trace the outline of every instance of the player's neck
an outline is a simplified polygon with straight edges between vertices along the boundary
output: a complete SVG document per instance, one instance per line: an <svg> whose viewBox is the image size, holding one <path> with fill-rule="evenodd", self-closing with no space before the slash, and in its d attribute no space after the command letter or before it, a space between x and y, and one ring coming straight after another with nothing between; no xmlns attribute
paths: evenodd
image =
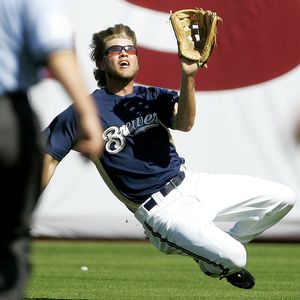
<svg viewBox="0 0 300 300"><path fill-rule="evenodd" d="M108 92L119 96L125 96L129 94L133 93L134 83L133 81L128 82L130 83L118 82L114 81L112 82L107 82L106 89Z"/></svg>

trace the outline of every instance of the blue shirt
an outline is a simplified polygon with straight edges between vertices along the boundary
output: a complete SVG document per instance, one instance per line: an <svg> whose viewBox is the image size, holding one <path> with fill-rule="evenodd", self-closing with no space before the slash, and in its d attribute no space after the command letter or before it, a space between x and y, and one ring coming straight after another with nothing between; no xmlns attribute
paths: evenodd
<svg viewBox="0 0 300 300"><path fill-rule="evenodd" d="M74 49L73 32L69 20L63 11L59 0L0 0L0 95L7 93L21 90L25 91L40 80L42 76L42 67L50 54L63 49Z"/></svg>
<svg viewBox="0 0 300 300"><path fill-rule="evenodd" d="M133 93L123 97L107 93L105 89L98 89L93 92L101 122L104 130L103 135L105 142L105 150L100 159L103 167L116 188L129 199L136 203L141 203L176 175L184 161L177 153L169 130L171 123L174 105L178 100L178 92L155 87L135 86ZM61 160L77 143L77 117L72 104L54 119L44 131L47 140L46 151L57 160Z"/></svg>

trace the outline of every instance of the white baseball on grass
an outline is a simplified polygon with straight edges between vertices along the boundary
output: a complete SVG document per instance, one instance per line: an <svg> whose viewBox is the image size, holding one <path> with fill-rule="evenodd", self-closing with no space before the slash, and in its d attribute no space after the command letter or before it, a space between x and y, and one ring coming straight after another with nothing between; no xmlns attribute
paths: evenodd
<svg viewBox="0 0 300 300"><path fill-rule="evenodd" d="M88 267L86 266L81 266L81 271L85 272L88 271Z"/></svg>

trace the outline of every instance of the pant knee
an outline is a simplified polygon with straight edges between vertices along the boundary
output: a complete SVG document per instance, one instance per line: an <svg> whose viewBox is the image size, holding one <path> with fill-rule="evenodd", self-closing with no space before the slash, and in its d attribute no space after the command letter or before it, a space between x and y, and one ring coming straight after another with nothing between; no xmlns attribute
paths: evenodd
<svg viewBox="0 0 300 300"><path fill-rule="evenodd" d="M288 188L287 189L284 201L287 205L288 206L292 207L291 208L295 205L297 197L295 192L292 190Z"/></svg>
<svg viewBox="0 0 300 300"><path fill-rule="evenodd" d="M247 262L247 253L245 247L241 244L240 243L235 245L234 249L233 249L225 260L225 264L226 268L231 269L240 269L245 267Z"/></svg>
<svg viewBox="0 0 300 300"><path fill-rule="evenodd" d="M285 186L281 186L281 189L278 191L274 197L278 202L279 203L278 206L281 210L286 210L287 212L292 209L296 202L297 196L296 198L296 193L291 189Z"/></svg>
<svg viewBox="0 0 300 300"><path fill-rule="evenodd" d="M212 277L219 277L225 270L230 273L234 273L238 271L246 266L247 259L247 255L246 250L242 244L236 244L230 251L229 253L224 253L217 258L213 263L211 262L197 261L203 273Z"/></svg>
<svg viewBox="0 0 300 300"><path fill-rule="evenodd" d="M224 265L225 269L227 269L228 274L234 273L244 268L245 268L247 261L247 253L245 247L241 244L235 246L234 250L231 251L229 256L224 260Z"/></svg>

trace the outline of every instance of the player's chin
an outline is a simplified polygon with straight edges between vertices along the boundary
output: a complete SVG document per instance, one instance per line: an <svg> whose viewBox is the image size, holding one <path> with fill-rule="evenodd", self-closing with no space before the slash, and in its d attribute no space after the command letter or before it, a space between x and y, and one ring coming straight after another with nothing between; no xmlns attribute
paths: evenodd
<svg viewBox="0 0 300 300"><path fill-rule="evenodd" d="M135 78L137 74L137 70L136 69L128 68L118 68L117 70L107 73L107 76L111 79L120 81L126 83L131 81Z"/></svg>

